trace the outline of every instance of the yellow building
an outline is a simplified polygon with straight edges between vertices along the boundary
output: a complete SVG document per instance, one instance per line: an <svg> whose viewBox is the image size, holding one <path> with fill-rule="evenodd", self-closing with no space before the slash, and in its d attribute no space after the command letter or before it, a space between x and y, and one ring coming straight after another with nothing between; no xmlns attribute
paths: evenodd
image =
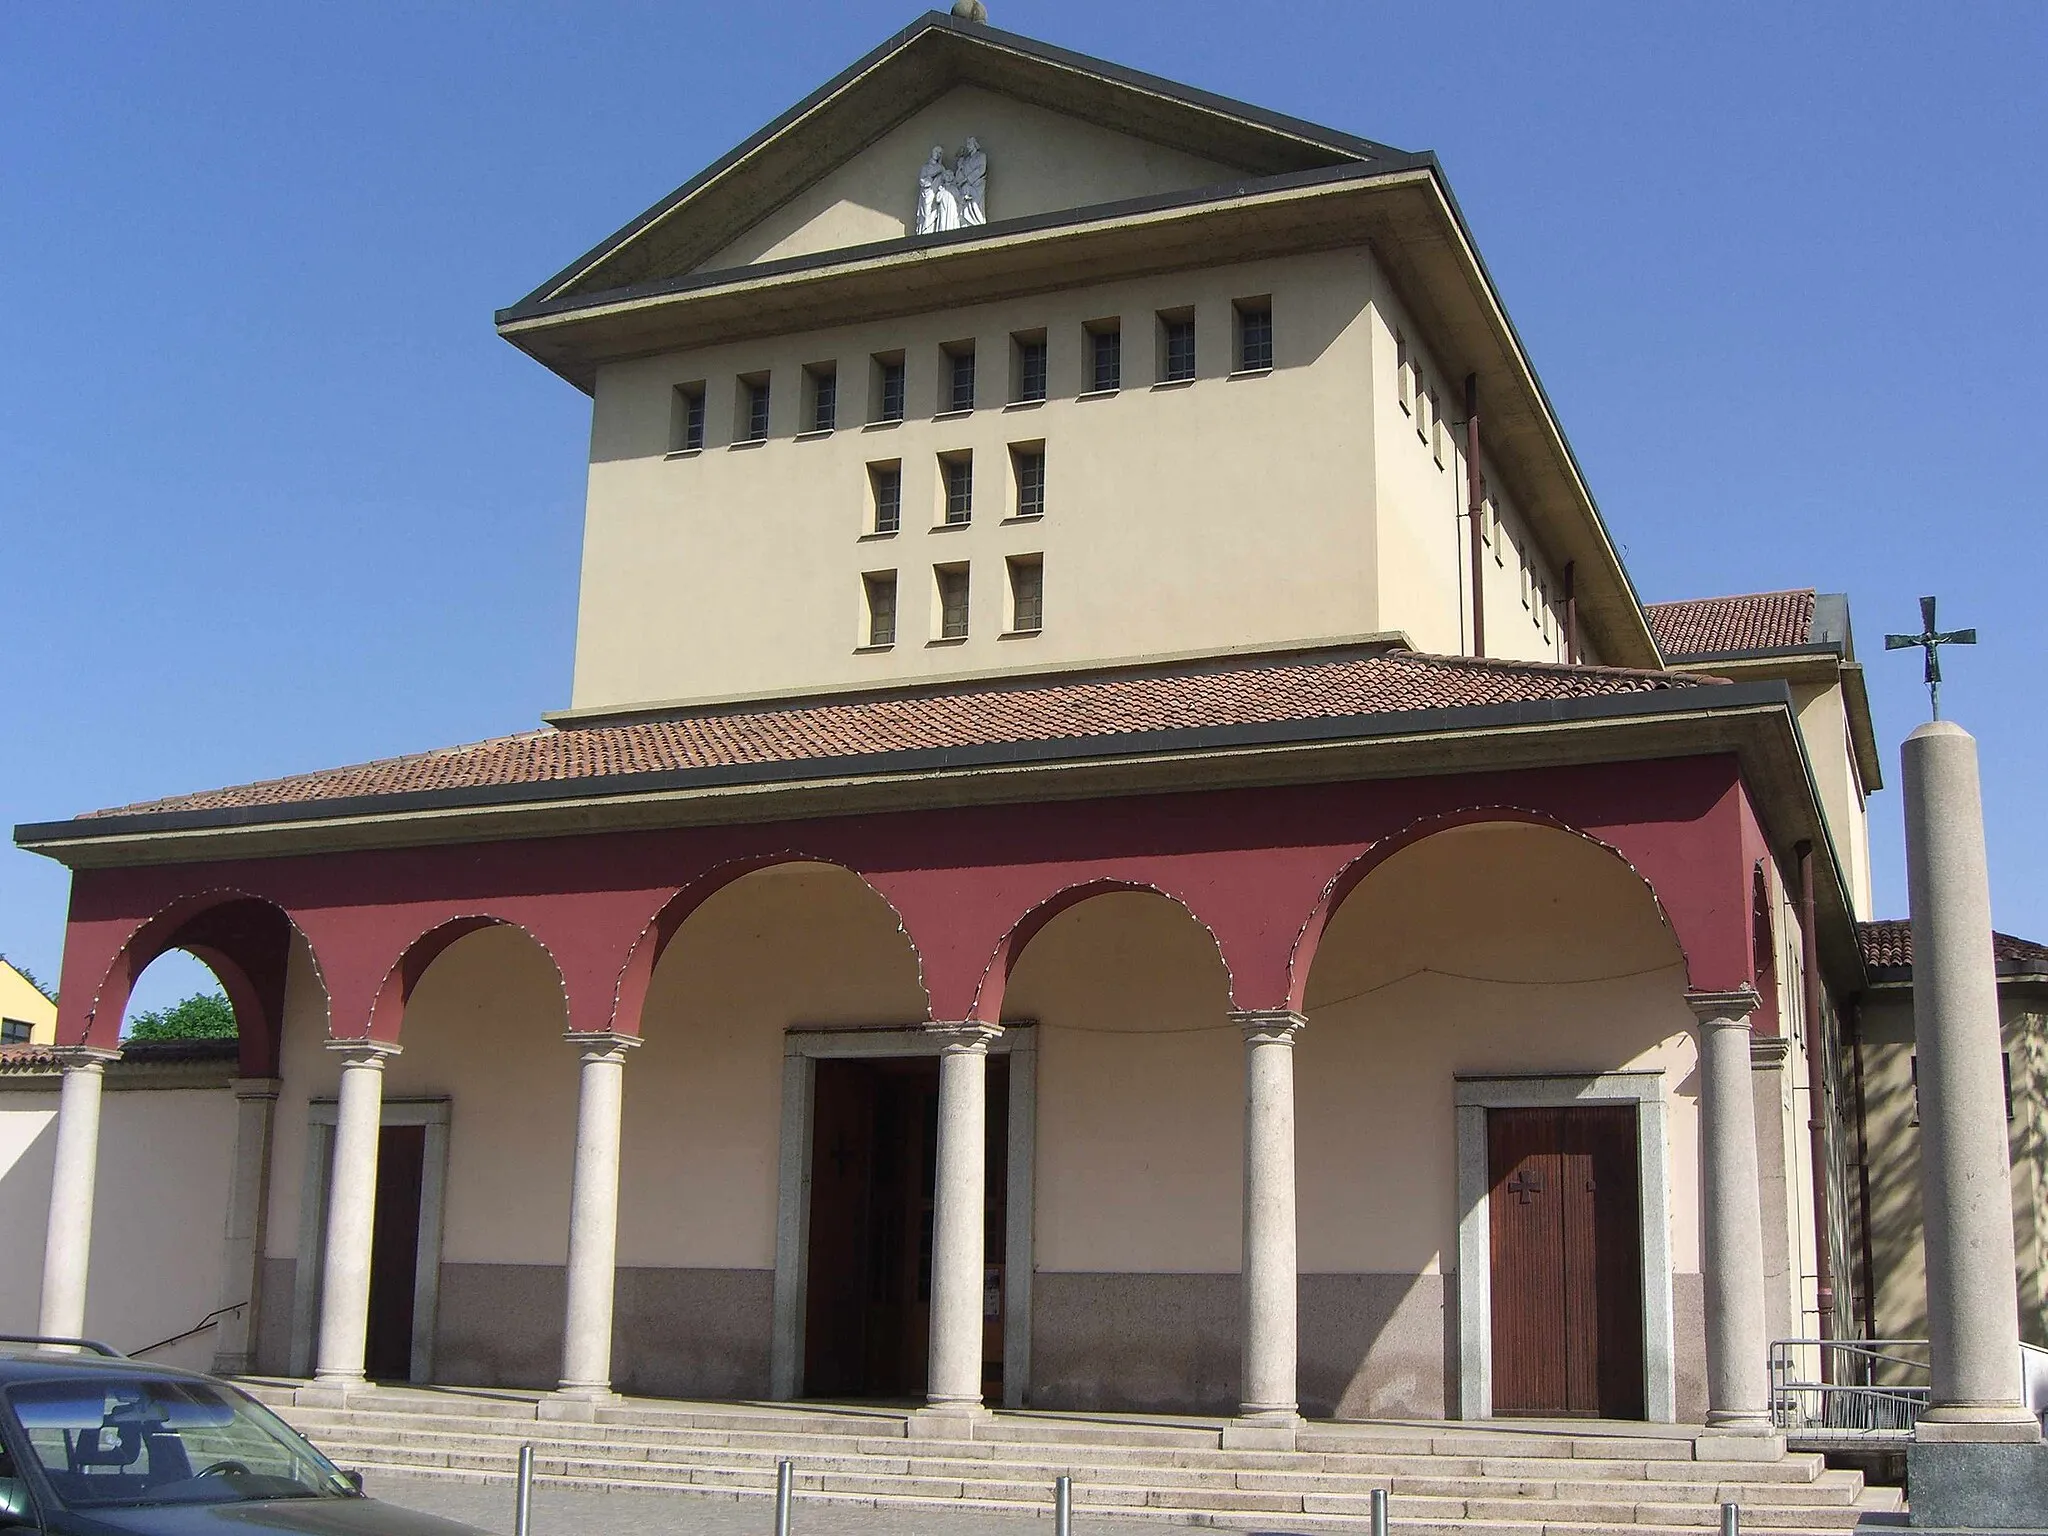
<svg viewBox="0 0 2048 1536"><path fill-rule="evenodd" d="M39 986L4 957L0 955L0 1047L24 1045L46 1045L55 1041L58 1010L56 1003L43 993Z"/></svg>

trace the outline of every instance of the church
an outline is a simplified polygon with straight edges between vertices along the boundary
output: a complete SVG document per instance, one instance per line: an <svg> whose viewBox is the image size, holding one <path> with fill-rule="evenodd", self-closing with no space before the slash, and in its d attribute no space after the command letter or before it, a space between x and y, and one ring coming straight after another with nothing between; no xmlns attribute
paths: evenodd
<svg viewBox="0 0 2048 1536"><path fill-rule="evenodd" d="M372 1381L543 1388L566 1418L619 1394L914 1402L943 1427L1009 1406L1223 1414L1226 1444L1288 1447L1307 1418L1640 1420L1769 1441L1768 1341L1862 1329L1847 1020L1871 983L1868 803L1883 777L1845 599L1809 590L1644 604L1436 160L934 12L873 51L496 317L500 336L590 399L589 469L572 697L524 734L18 827L17 841L74 871L54 1057L63 1070L41 1306L45 1332L81 1332L111 1237L93 1223L100 1098L134 977L172 947L214 968L239 1021L215 1366L303 1380L305 1401L345 1402Z"/></svg>

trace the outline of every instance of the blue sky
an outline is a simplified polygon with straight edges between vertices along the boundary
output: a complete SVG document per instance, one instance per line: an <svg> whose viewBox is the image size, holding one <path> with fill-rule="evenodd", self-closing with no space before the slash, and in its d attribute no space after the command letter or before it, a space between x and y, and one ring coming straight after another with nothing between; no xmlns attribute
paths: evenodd
<svg viewBox="0 0 2048 1536"><path fill-rule="evenodd" d="M0 821L15 822L525 729L568 696L588 401L493 336L490 316L917 14L899 3L240 6L15 3L0 8L0 284L13 308L0 368L0 556L6 563ZM1472 5L1460 11L1322 0L1280 5L990 0L995 24L1395 144L1437 151L1647 600L1802 585L1849 592L1891 784L1873 803L1880 910L1904 912L1896 743L1925 713L1915 657L1884 656L1881 633L1914 626L1923 591L1985 642L1950 659L1945 705L1981 739L1998 925L2048 941L2048 819L2034 802L2044 750L2043 484L2048 482L2048 214L2039 155L2048 138L2048 5ZM67 873L11 846L0 853L0 949L52 979L61 949ZM168 959L146 977L138 1007L183 995L202 974Z"/></svg>

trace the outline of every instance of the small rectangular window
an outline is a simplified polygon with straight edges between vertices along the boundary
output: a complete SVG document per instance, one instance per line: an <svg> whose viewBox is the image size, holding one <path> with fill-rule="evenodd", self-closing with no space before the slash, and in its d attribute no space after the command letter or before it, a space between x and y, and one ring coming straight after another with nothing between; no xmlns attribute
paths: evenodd
<svg viewBox="0 0 2048 1536"><path fill-rule="evenodd" d="M1403 411L1413 415L1414 399L1412 365L1408 344L1403 336L1397 332L1395 336L1397 353L1397 397Z"/></svg>
<svg viewBox="0 0 2048 1536"><path fill-rule="evenodd" d="M944 523L948 525L966 524L971 520L973 501L973 465L971 453L945 455L940 460L944 499Z"/></svg>
<svg viewBox="0 0 2048 1536"><path fill-rule="evenodd" d="M740 397L738 413L742 429L738 439L742 442L759 442L768 438L770 423L770 379L768 373L742 376L739 381Z"/></svg>
<svg viewBox="0 0 2048 1536"><path fill-rule="evenodd" d="M675 385L672 401L670 452L694 452L703 449L705 438L705 401L704 384L700 382Z"/></svg>
<svg viewBox="0 0 2048 1536"><path fill-rule="evenodd" d="M1037 332L1013 334L1014 377L1012 395L1013 403L1041 402L1047 398L1047 348L1045 332Z"/></svg>
<svg viewBox="0 0 2048 1536"><path fill-rule="evenodd" d="M1196 348L1195 318L1192 309L1160 313L1159 318L1161 348L1159 378L1161 382L1185 382L1195 378Z"/></svg>
<svg viewBox="0 0 2048 1536"><path fill-rule="evenodd" d="M1090 362L1090 392L1115 391L1121 389L1121 368L1120 323L1114 319L1092 322L1087 328Z"/></svg>
<svg viewBox="0 0 2048 1536"><path fill-rule="evenodd" d="M1270 370L1273 365L1273 334L1270 298L1261 297L1237 300L1234 305L1237 335L1237 372L1251 372Z"/></svg>
<svg viewBox="0 0 2048 1536"><path fill-rule="evenodd" d="M889 646L895 644L897 624L897 572L889 571L866 574L863 578L866 604L866 645L873 647Z"/></svg>
<svg viewBox="0 0 2048 1536"><path fill-rule="evenodd" d="M949 344L944 350L946 365L946 393L940 407L942 412L972 411L975 407L976 360L974 344L970 342Z"/></svg>
<svg viewBox="0 0 2048 1536"><path fill-rule="evenodd" d="M1043 628L1043 605L1042 556L1013 557L1007 561L1010 586L1012 633L1038 633Z"/></svg>
<svg viewBox="0 0 2048 1536"><path fill-rule="evenodd" d="M837 380L836 365L831 363L809 365L805 370L804 382L806 398L805 432L830 432L836 429Z"/></svg>
<svg viewBox="0 0 2048 1536"><path fill-rule="evenodd" d="M1444 434L1440 403L1438 398L1433 391L1429 397L1429 412L1431 432L1430 442L1434 459L1440 469L1444 464Z"/></svg>
<svg viewBox="0 0 2048 1536"><path fill-rule="evenodd" d="M874 404L870 420L875 423L901 422L904 418L906 396L904 359L900 352L874 355L872 384Z"/></svg>
<svg viewBox="0 0 2048 1536"><path fill-rule="evenodd" d="M934 567L940 610L939 638L945 640L965 640L969 627L969 575L967 565Z"/></svg>
<svg viewBox="0 0 2048 1536"><path fill-rule="evenodd" d="M901 513L901 462L887 462L869 465L872 511L871 532L878 534L893 534L899 530Z"/></svg>
<svg viewBox="0 0 2048 1536"><path fill-rule="evenodd" d="M1011 451L1016 493L1014 516L1022 518L1041 517L1045 509L1045 456L1043 443L1014 445Z"/></svg>
<svg viewBox="0 0 2048 1536"><path fill-rule="evenodd" d="M1429 418L1433 397L1424 387L1419 365L1413 369L1415 401L1414 419L1419 441L1428 442Z"/></svg>
<svg viewBox="0 0 2048 1536"><path fill-rule="evenodd" d="M32 1037L33 1027L29 1022L12 1019L0 1020L0 1045L29 1043Z"/></svg>

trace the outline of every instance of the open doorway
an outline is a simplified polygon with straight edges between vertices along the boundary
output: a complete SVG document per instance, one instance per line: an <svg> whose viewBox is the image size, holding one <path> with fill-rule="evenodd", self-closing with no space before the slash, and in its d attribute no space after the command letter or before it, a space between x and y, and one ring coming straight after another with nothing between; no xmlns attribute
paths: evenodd
<svg viewBox="0 0 2048 1536"><path fill-rule="evenodd" d="M927 1383L939 1075L937 1056L818 1060L813 1097L803 1390L808 1397L921 1399ZM998 1055L988 1061L987 1096L983 1390L1000 1401L1003 1385L1010 1063Z"/></svg>

